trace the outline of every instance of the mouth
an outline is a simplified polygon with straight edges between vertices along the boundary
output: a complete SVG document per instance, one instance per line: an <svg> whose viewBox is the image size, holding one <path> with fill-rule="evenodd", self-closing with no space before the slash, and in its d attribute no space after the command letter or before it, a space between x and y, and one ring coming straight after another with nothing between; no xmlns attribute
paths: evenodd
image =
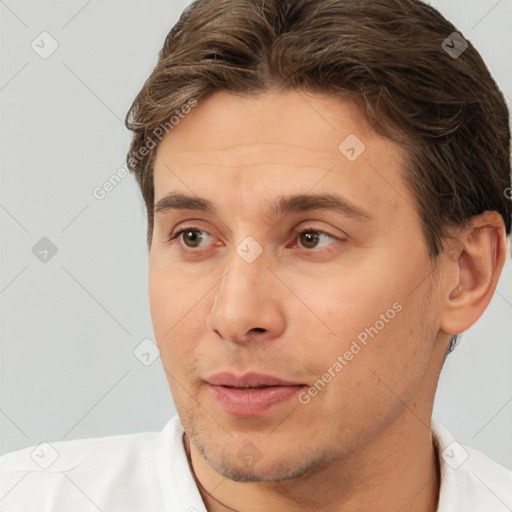
<svg viewBox="0 0 512 512"><path fill-rule="evenodd" d="M233 386L221 386L230 389L241 391L253 391L270 387L278 387L276 386L263 385L261 386L249 387L241 386L243 387Z"/></svg>
<svg viewBox="0 0 512 512"><path fill-rule="evenodd" d="M273 376L254 373L248 373L242 376L237 376L227 373L219 373L206 379L206 384L211 395L218 404L230 415L242 417L251 417L260 416L288 401L307 385L301 382L289 381Z"/></svg>
<svg viewBox="0 0 512 512"><path fill-rule="evenodd" d="M256 389L264 387L275 386L282 386L305 385L305 383L284 380L274 376L256 373L254 372L249 372L241 376L237 376L227 372L215 374L205 379L209 384L233 388L252 388Z"/></svg>

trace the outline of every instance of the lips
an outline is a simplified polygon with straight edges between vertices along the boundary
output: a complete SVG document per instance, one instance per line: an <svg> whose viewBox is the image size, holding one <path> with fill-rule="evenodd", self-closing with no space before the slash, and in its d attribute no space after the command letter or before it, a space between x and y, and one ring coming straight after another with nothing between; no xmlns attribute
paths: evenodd
<svg viewBox="0 0 512 512"><path fill-rule="evenodd" d="M254 417L264 415L280 405L288 401L297 394L306 384L298 382L284 380L273 376L254 373L248 373L240 377L229 373L219 373L205 379L211 397L230 415L241 417Z"/></svg>

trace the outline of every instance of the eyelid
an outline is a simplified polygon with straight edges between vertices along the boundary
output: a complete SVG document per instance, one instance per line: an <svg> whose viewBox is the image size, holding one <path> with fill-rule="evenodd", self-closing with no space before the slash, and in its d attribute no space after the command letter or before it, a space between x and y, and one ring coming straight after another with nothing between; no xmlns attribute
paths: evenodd
<svg viewBox="0 0 512 512"><path fill-rule="evenodd" d="M184 224L185 225L179 225L179 227L173 229L168 237L164 243L169 243L174 240L178 238L183 232L188 230L195 231L200 231L205 233L210 236L212 236L210 232L204 229L196 224L192 224L188 225Z"/></svg>
<svg viewBox="0 0 512 512"><path fill-rule="evenodd" d="M325 224L325 221L320 221L311 220L302 222L295 228L294 227L294 232L315 231L331 236L337 239L348 239L348 235L343 231L338 228L330 227L332 228L325 228L314 224L315 222L319 222Z"/></svg>
<svg viewBox="0 0 512 512"><path fill-rule="evenodd" d="M297 247L308 253L312 254L325 252L330 250L331 245L336 242L346 242L347 238L334 235L334 234L326 230L312 226L306 226L300 229L297 228L293 231L296 235L292 243L294 244L293 247ZM331 238L332 242L326 246L324 246L317 248L309 249L299 246L299 242L298 239L300 234L305 232L314 232Z"/></svg>

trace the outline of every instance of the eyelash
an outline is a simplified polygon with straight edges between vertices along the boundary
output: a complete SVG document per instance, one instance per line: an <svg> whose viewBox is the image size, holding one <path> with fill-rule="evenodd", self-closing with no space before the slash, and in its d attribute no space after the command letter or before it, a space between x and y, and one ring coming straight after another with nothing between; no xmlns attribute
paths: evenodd
<svg viewBox="0 0 512 512"><path fill-rule="evenodd" d="M207 231L200 228L196 226L185 226L179 230L172 233L169 237L164 243L169 244L174 240L178 238L183 234L187 232L192 231L202 232L211 235ZM307 233L315 233L327 236L335 240L340 241L344 240L326 231L311 227L298 231L294 231L296 234L295 240L302 234ZM187 246L183 244L179 244L181 249L186 252L199 252L200 247L196 248L192 248ZM312 252L318 249L314 248L310 249L299 247L301 249L308 252Z"/></svg>

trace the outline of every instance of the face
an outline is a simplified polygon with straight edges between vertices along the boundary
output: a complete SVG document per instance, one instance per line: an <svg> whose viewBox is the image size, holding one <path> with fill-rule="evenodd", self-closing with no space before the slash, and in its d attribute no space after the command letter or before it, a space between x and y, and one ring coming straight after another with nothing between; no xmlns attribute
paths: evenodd
<svg viewBox="0 0 512 512"><path fill-rule="evenodd" d="M427 374L430 354L439 330L439 312L432 294L433 275L414 200L402 179L404 154L398 145L373 133L356 106L346 99L292 92L240 97L222 92L205 98L162 140L157 151L154 174L156 214L150 256L149 294L154 331L175 404L188 437L215 470L235 480L270 481L302 475L335 459L342 459L374 438L402 414Z"/></svg>

